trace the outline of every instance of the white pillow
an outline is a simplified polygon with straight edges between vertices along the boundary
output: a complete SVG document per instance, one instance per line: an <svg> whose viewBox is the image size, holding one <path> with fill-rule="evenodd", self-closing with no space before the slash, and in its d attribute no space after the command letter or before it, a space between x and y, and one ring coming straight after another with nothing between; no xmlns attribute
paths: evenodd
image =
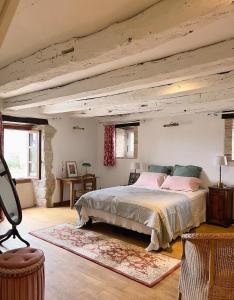
<svg viewBox="0 0 234 300"><path fill-rule="evenodd" d="M175 176L168 176L161 186L162 189L166 189L178 191L193 191L193 192L198 190L201 183L201 180L197 178L193 177Z"/></svg>

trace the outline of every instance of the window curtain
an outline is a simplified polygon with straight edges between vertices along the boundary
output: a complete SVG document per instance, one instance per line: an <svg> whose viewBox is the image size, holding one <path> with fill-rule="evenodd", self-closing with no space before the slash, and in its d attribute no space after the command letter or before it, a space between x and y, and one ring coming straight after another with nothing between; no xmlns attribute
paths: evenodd
<svg viewBox="0 0 234 300"><path fill-rule="evenodd" d="M3 128L2 115L0 111L0 153L4 154L3 153L4 144L4 130ZM0 222L3 221L4 217L3 212L0 206Z"/></svg>
<svg viewBox="0 0 234 300"><path fill-rule="evenodd" d="M116 136L115 126L113 125L106 125L104 131L104 166L115 166L116 162L115 145L115 134Z"/></svg>

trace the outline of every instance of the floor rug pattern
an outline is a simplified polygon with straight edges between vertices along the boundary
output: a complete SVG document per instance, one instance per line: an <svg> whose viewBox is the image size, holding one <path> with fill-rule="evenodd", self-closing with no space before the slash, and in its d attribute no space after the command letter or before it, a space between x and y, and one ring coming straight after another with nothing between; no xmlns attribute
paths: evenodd
<svg viewBox="0 0 234 300"><path fill-rule="evenodd" d="M148 252L144 249L138 246L134 245L128 243L88 229L79 229L75 226L70 224L63 224L31 232L31 234L39 238L71 252L96 263L111 270L121 274L129 278L145 285L149 287L153 286L175 270L180 266L180 260L155 252Z"/></svg>

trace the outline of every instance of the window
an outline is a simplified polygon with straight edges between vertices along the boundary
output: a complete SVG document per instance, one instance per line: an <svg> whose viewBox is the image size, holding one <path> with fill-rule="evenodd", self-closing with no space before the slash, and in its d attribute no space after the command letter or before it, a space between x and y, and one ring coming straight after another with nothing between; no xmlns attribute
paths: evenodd
<svg viewBox="0 0 234 300"><path fill-rule="evenodd" d="M116 125L116 157L119 158L137 158L138 144L138 125L136 126Z"/></svg>
<svg viewBox="0 0 234 300"><path fill-rule="evenodd" d="M225 154L227 157L227 159L230 163L230 161L234 161L234 119L226 119L225 122Z"/></svg>
<svg viewBox="0 0 234 300"><path fill-rule="evenodd" d="M10 170L12 177L17 179L40 178L40 131L23 129L20 129L20 127L9 126L5 125L4 128L4 156Z"/></svg>

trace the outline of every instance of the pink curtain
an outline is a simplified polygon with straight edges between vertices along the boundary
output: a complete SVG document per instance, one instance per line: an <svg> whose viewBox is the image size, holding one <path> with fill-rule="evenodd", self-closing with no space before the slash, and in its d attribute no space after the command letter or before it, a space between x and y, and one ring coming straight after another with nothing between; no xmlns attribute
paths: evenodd
<svg viewBox="0 0 234 300"><path fill-rule="evenodd" d="M0 153L3 153L3 147L4 145L3 146L4 140L4 132L2 118L2 114L0 111ZM4 218L3 211L1 210L1 206L0 208L0 223Z"/></svg>
<svg viewBox="0 0 234 300"><path fill-rule="evenodd" d="M115 126L113 125L107 125L105 126L104 137L104 166L115 166L116 162L115 147Z"/></svg>

